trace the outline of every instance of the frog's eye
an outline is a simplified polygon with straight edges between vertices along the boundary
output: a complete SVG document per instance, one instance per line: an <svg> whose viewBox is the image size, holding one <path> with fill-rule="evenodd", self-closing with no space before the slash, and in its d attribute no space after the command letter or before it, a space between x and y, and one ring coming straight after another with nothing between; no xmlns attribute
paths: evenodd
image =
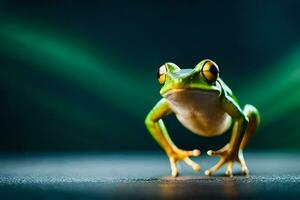
<svg viewBox="0 0 300 200"><path fill-rule="evenodd" d="M216 81L219 76L219 69L217 65L217 64L210 60L209 60L205 62L203 67L202 68L202 75L206 80L207 82L211 83Z"/></svg>
<svg viewBox="0 0 300 200"><path fill-rule="evenodd" d="M162 65L158 70L157 74L157 78L160 84L164 84L166 80L166 74L167 70L165 65Z"/></svg>

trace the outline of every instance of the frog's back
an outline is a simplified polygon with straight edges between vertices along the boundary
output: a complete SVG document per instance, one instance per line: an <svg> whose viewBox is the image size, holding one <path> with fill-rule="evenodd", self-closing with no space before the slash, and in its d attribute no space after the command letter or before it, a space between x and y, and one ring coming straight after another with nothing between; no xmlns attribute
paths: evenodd
<svg viewBox="0 0 300 200"><path fill-rule="evenodd" d="M215 136L219 135L223 133L230 127L231 123L231 118L222 108L219 91L211 91L188 89L184 90L177 90L169 94L165 97L169 104L171 108L180 122L187 128L191 131L197 134L204 136Z"/></svg>

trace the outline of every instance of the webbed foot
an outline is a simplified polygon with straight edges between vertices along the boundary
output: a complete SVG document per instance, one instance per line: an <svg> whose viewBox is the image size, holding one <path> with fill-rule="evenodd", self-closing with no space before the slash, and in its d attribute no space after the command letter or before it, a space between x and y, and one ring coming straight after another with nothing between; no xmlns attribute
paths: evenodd
<svg viewBox="0 0 300 200"><path fill-rule="evenodd" d="M177 162L182 160L188 165L193 168L194 171L196 172L200 171L200 165L196 163L190 159L190 156L199 156L200 154L200 150L196 149L192 151L188 151L177 149L178 150L173 150L172 152L168 154L170 162L171 168L171 172L172 176L175 177L179 175L179 171L176 165Z"/></svg>
<svg viewBox="0 0 300 200"><path fill-rule="evenodd" d="M227 164L227 168L226 173L225 171L226 176L232 177L232 172L234 161L237 161L240 165L244 176L249 174L249 172L244 159L242 150L237 151L239 152L233 151L232 151L229 144L228 144L219 150L215 151L210 150L206 153L210 156L219 156L220 158L219 162L215 165L209 169L205 171L205 175L210 176L224 165Z"/></svg>

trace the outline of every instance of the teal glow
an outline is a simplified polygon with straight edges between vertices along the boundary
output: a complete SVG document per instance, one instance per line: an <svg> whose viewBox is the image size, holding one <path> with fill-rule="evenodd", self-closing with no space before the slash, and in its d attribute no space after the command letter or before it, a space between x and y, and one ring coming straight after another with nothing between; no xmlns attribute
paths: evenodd
<svg viewBox="0 0 300 200"><path fill-rule="evenodd" d="M72 39L66 35L57 34L55 31L43 31L32 28L29 29L17 23L1 23L0 38L4 44L2 48L5 46L5 52L9 53L19 58L30 62L44 70L48 73L54 74L65 79L76 83L80 86L104 99L109 103L120 109L129 113L135 116L143 116L145 112L135 108L141 108L146 103L152 100L146 95L140 95L148 88L153 88L156 86L142 81L143 75L139 77L135 74L130 72L126 66L122 66L122 62L108 61L101 57L101 52L95 52L80 40ZM127 71L122 71L124 67Z"/></svg>
<svg viewBox="0 0 300 200"><path fill-rule="evenodd" d="M248 85L240 89L242 98L250 101L259 108L261 112L263 121L262 125L266 125L275 121L283 117L289 113L300 109L300 89L299 91L300 83L300 47L295 49L289 54L281 59L276 63L271 64L273 65L262 67L261 71L257 73L257 76L249 79L247 83L244 85Z"/></svg>

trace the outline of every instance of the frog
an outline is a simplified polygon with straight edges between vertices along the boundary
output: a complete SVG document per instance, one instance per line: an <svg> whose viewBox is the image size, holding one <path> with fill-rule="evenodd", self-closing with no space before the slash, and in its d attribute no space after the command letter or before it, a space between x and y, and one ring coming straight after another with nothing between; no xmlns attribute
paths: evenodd
<svg viewBox="0 0 300 200"><path fill-rule="evenodd" d="M190 131L200 136L207 137L212 137L219 136L223 134L232 127L232 132L229 140L226 145L218 150L207 150L208 156L218 156L219 158L217 163L209 169L205 170L204 174L210 176L216 172L222 167L226 167L225 176L233 177L233 166L235 162L239 163L243 175L248 175L249 171L244 158L243 151L254 133L256 132L260 122L260 115L257 109L251 104L247 104L242 108L233 92L220 77L220 72L219 67L212 59L204 59L197 64L194 68L182 69L172 62L167 62L159 67L157 74L158 81L161 85L160 94L162 97L147 115L145 119L145 123L146 127L154 139L162 148L168 156L171 168L171 174L174 178L179 175L178 162L183 161L196 172L200 172L200 165L191 159L192 156L196 157L201 153L199 149L189 150L184 150L176 146L170 137L162 118L170 114L174 114L180 123Z"/></svg>

